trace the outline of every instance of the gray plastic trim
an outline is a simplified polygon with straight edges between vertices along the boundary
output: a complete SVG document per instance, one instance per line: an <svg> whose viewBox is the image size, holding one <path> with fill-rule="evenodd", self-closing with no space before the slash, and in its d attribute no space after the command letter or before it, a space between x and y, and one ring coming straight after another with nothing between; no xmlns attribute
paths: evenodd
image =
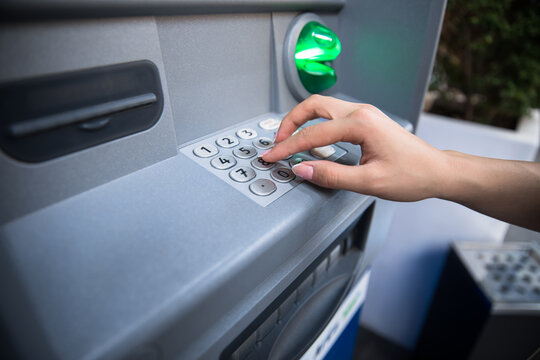
<svg viewBox="0 0 540 360"><path fill-rule="evenodd" d="M346 0L207 0L150 0L146 1L134 0L109 0L105 1L85 0L5 0L0 2L0 19L7 21L16 21L21 19L74 18L109 17L138 16L161 16L205 14L243 13L257 13L279 11L339 11L345 4Z"/></svg>
<svg viewBox="0 0 540 360"><path fill-rule="evenodd" d="M296 99L300 102L312 95L311 93L306 90L301 81L297 70L294 58L295 51L298 37L304 26L311 21L315 21L324 25L326 25L320 17L312 13L305 13L297 17L291 22L284 41L283 54L283 65L285 78L290 91Z"/></svg>

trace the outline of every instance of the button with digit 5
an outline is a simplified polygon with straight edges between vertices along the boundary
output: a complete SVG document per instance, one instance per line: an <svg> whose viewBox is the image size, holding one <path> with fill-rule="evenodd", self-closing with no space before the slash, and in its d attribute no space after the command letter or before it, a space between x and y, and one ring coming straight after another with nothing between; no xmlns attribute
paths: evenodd
<svg viewBox="0 0 540 360"><path fill-rule="evenodd" d="M241 159L247 159L253 157L257 154L257 150L254 147L250 146L242 146L233 150L233 154L237 157Z"/></svg>

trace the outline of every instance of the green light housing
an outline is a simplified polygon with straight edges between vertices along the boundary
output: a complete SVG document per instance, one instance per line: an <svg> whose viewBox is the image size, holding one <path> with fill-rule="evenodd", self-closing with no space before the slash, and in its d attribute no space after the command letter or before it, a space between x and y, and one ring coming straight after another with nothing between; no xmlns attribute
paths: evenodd
<svg viewBox="0 0 540 360"><path fill-rule="evenodd" d="M341 44L339 39L335 33L327 27L315 21L311 21L304 26L297 40L294 57L297 70L301 81L304 87L311 93L319 93L331 87L336 83L337 79L335 71L331 66L331 62L337 58L341 51Z"/></svg>

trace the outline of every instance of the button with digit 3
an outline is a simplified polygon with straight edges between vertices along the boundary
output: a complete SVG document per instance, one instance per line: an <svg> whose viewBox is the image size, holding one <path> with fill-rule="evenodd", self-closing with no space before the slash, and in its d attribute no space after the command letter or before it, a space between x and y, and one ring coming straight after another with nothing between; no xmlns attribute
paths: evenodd
<svg viewBox="0 0 540 360"><path fill-rule="evenodd" d="M272 139L266 137L262 137L255 140L253 140L253 145L258 148L261 149L267 149L271 148L274 144Z"/></svg>
<svg viewBox="0 0 540 360"><path fill-rule="evenodd" d="M234 157L227 155L222 155L212 159L210 163L214 168L221 170L225 170L230 168L236 165L236 161Z"/></svg>
<svg viewBox="0 0 540 360"><path fill-rule="evenodd" d="M242 139L252 139L256 137L257 137L257 131L251 128L241 128L243 129L239 129L236 133L236 135Z"/></svg>
<svg viewBox="0 0 540 360"><path fill-rule="evenodd" d="M257 158L252 160L251 165L255 168L259 170L267 170L271 168L276 164L264 161L261 157Z"/></svg>
<svg viewBox="0 0 540 360"><path fill-rule="evenodd" d="M243 159L247 159L252 157L256 155L257 151L254 147L250 146L241 146L243 147L236 148L233 150L233 154L237 157Z"/></svg>
<svg viewBox="0 0 540 360"><path fill-rule="evenodd" d="M294 173L289 169L288 168L280 167L281 168L274 169L271 173L271 177L275 180L282 183L287 183L291 181L296 177Z"/></svg>
<svg viewBox="0 0 540 360"><path fill-rule="evenodd" d="M226 135L228 136L223 136L216 139L216 144L224 148L230 148L235 146L239 144L239 142L237 138L231 135Z"/></svg>
<svg viewBox="0 0 540 360"><path fill-rule="evenodd" d="M213 145L208 143L205 143L193 149L193 153L197 156L203 158L211 157L212 156L217 155L219 151L216 146Z"/></svg>
<svg viewBox="0 0 540 360"><path fill-rule="evenodd" d="M229 174L230 178L238 182L246 182L254 178L256 175L255 171L252 168L248 167L238 167L238 168L231 170Z"/></svg>
<svg viewBox="0 0 540 360"><path fill-rule="evenodd" d="M260 196L267 196L271 194L276 191L277 187L276 186L271 180L265 179L259 179L250 184L249 188L253 194Z"/></svg>

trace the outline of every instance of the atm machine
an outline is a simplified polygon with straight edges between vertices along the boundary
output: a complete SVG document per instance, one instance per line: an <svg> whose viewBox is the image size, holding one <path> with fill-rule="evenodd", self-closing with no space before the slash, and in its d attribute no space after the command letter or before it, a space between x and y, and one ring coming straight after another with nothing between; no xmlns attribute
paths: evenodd
<svg viewBox="0 0 540 360"><path fill-rule="evenodd" d="M5 0L0 3L0 223L1 349L5 359L269 359L324 358L343 329L331 326L341 310L351 320L345 326L355 332L362 295L350 300L361 282L364 292L370 264L385 237L393 205L358 193L321 189L294 176L289 167L305 159L324 158L352 165L359 163L361 148L341 143L299 154L272 165L257 158L269 146L284 114L314 92L376 105L396 121L414 132L430 74L445 5L445 0L380 1L370 0L146 0Z"/></svg>

